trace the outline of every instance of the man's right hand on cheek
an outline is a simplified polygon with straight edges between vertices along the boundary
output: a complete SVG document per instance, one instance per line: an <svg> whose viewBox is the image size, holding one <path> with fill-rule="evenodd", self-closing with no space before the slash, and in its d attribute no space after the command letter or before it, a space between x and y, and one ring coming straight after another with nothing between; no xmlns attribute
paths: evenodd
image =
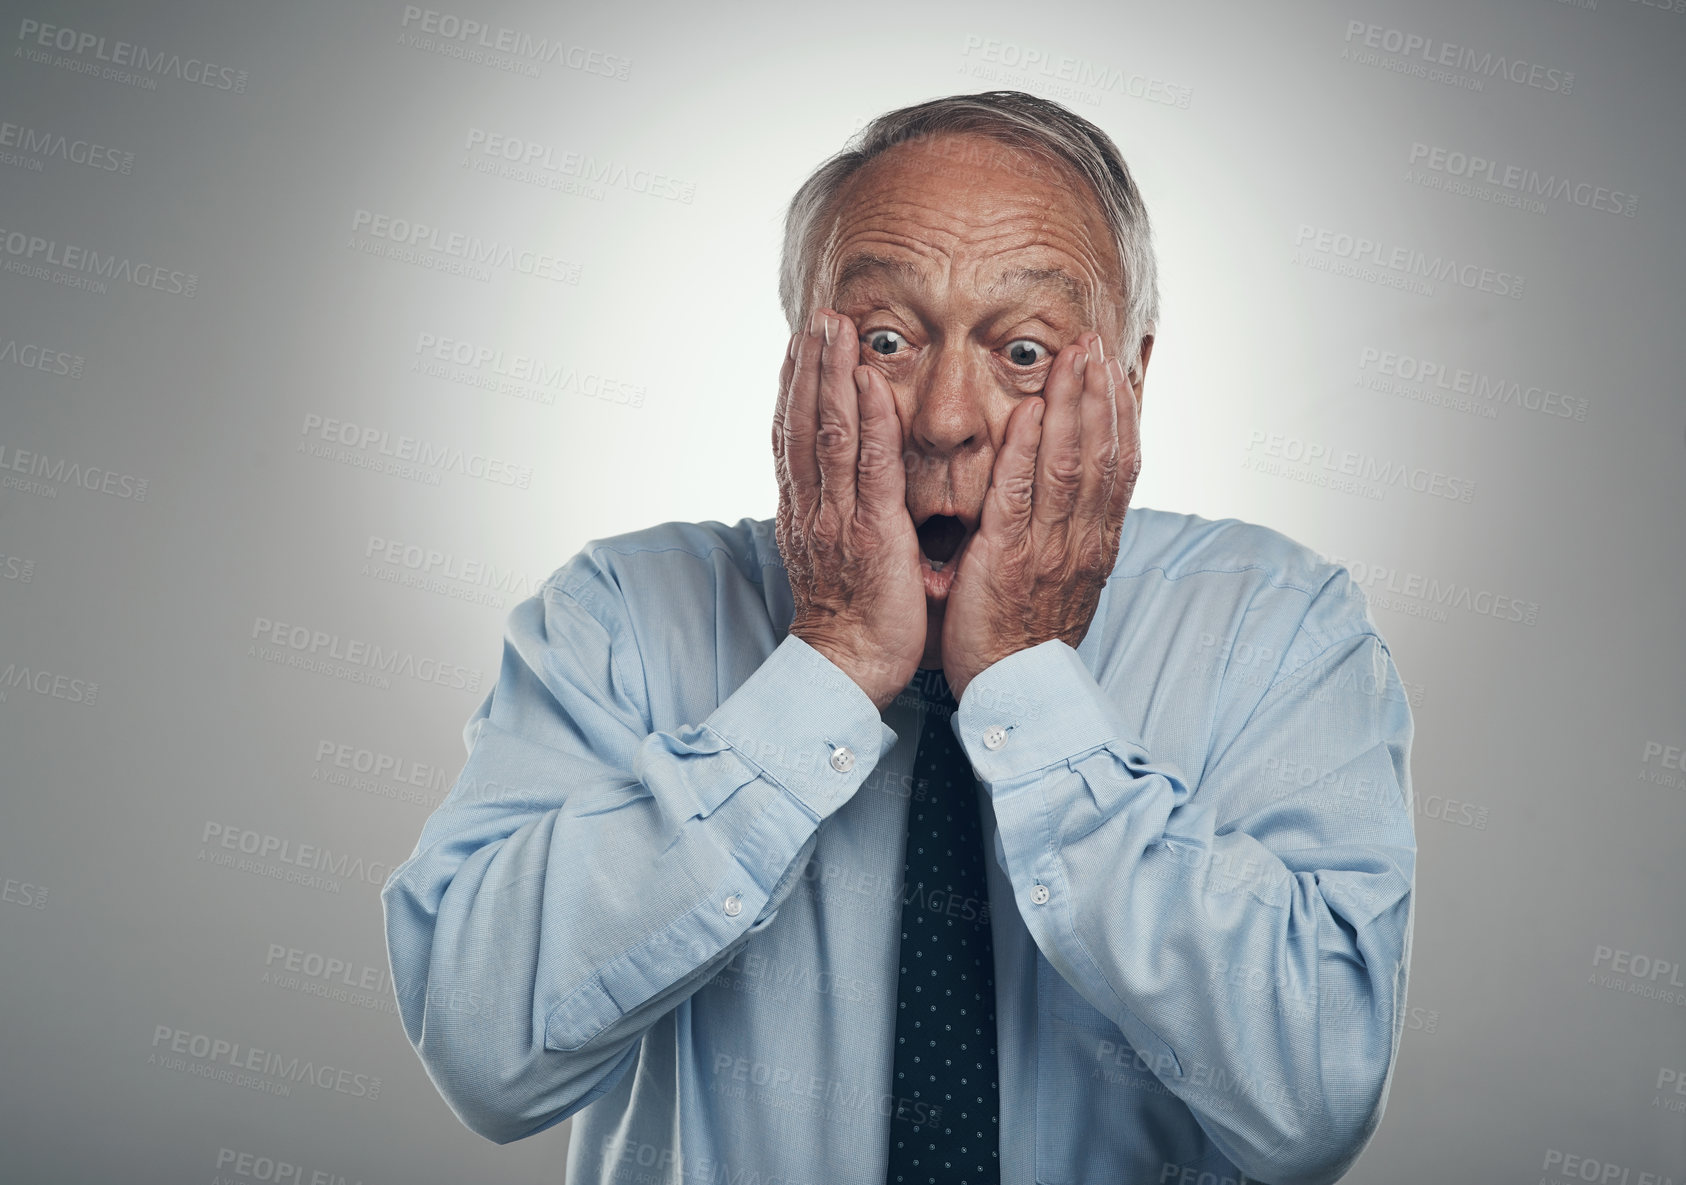
<svg viewBox="0 0 1686 1185"><path fill-rule="evenodd" d="M773 426L773 444L780 495L775 537L788 573L795 608L789 632L807 642L849 675L881 710L905 688L923 657L926 639L926 604L917 533L907 508L901 430L892 393L883 375L861 362L858 332L852 320L829 309L815 310L805 331L794 334L782 370Z"/></svg>

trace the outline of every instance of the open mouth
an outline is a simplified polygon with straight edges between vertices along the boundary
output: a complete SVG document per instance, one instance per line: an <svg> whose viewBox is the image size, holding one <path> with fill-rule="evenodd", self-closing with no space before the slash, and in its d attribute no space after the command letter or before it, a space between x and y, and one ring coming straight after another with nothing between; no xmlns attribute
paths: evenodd
<svg viewBox="0 0 1686 1185"><path fill-rule="evenodd" d="M956 516L944 514L934 514L918 525L916 529L922 553L935 571L941 571L958 553L969 531L965 523Z"/></svg>
<svg viewBox="0 0 1686 1185"><path fill-rule="evenodd" d="M962 516L945 513L935 513L916 521L916 532L920 547L922 575L928 602L934 606L945 603L952 588L960 561L976 532L978 516Z"/></svg>

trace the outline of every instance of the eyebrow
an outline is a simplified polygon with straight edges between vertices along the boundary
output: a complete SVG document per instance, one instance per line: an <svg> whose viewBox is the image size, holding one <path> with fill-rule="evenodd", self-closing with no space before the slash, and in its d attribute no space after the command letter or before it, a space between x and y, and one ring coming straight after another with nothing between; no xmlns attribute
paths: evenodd
<svg viewBox="0 0 1686 1185"><path fill-rule="evenodd" d="M849 258L839 271L835 287L839 292L855 281L881 274L891 278L901 279L913 286L921 288L925 287L924 277L916 266L907 260L895 259L869 254L859 254Z"/></svg>
<svg viewBox="0 0 1686 1185"><path fill-rule="evenodd" d="M1089 294L1087 288L1062 267L1045 268L1018 268L1009 270L994 278L984 289L986 294L996 298L1007 291L1020 291L1027 288L1055 286L1078 308L1086 308ZM858 254L849 258L840 269L836 283L836 291L842 291L855 281L877 276L902 280L917 288L925 288L925 279L919 268L909 261L870 254Z"/></svg>
<svg viewBox="0 0 1686 1185"><path fill-rule="evenodd" d="M1012 269L1001 274L987 286L986 290L989 295L1000 295L1003 290L1052 285L1061 289L1073 304L1080 309L1086 307L1089 294L1087 288L1065 270L1057 267L1039 269L1025 268Z"/></svg>

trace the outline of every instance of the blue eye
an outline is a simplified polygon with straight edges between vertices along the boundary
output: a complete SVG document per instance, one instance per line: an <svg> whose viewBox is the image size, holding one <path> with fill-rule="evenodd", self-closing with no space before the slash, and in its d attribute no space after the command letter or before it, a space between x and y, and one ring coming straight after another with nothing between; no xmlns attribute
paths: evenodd
<svg viewBox="0 0 1686 1185"><path fill-rule="evenodd" d="M879 329L864 335L863 340L871 350L880 355L887 356L895 355L908 345L906 339L894 331L883 329Z"/></svg>
<svg viewBox="0 0 1686 1185"><path fill-rule="evenodd" d="M1016 366L1027 367L1035 365L1047 357L1049 351L1039 343L1029 339L1016 339L1007 344L1005 351L1009 360Z"/></svg>

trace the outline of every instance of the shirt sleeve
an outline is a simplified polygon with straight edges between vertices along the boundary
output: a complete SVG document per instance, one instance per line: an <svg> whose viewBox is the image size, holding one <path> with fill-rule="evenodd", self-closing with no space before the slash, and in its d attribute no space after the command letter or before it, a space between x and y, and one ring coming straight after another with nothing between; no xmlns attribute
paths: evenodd
<svg viewBox="0 0 1686 1185"><path fill-rule="evenodd" d="M663 731L651 726L644 679L683 677L683 655L647 672L617 585L583 554L508 615L499 679L464 731L469 757L450 794L426 822L413 855L393 871L382 890L388 951L404 1030L440 1093L466 1127L503 1144L553 1127L608 1091L632 1065L643 1033L723 967L755 933L772 922L813 848L819 823L851 797L897 738L867 695L834 664L796 636L786 636L749 678L701 721Z"/></svg>
<svg viewBox="0 0 1686 1185"><path fill-rule="evenodd" d="M1074 649L1055 639L992 664L968 686L952 725L992 799L998 823L998 852L1022 916L1048 963L1091 1005L1114 1022L1165 1086L1185 1102L1213 1143L1249 1177L1289 1185L1320 1185L1337 1180L1359 1155L1381 1117L1403 1027L1413 911L1415 845L1408 764L1412 723L1404 691L1385 644L1367 630L1335 638L1303 626L1282 667L1237 734L1210 758L1198 786L1133 736Z"/></svg>

